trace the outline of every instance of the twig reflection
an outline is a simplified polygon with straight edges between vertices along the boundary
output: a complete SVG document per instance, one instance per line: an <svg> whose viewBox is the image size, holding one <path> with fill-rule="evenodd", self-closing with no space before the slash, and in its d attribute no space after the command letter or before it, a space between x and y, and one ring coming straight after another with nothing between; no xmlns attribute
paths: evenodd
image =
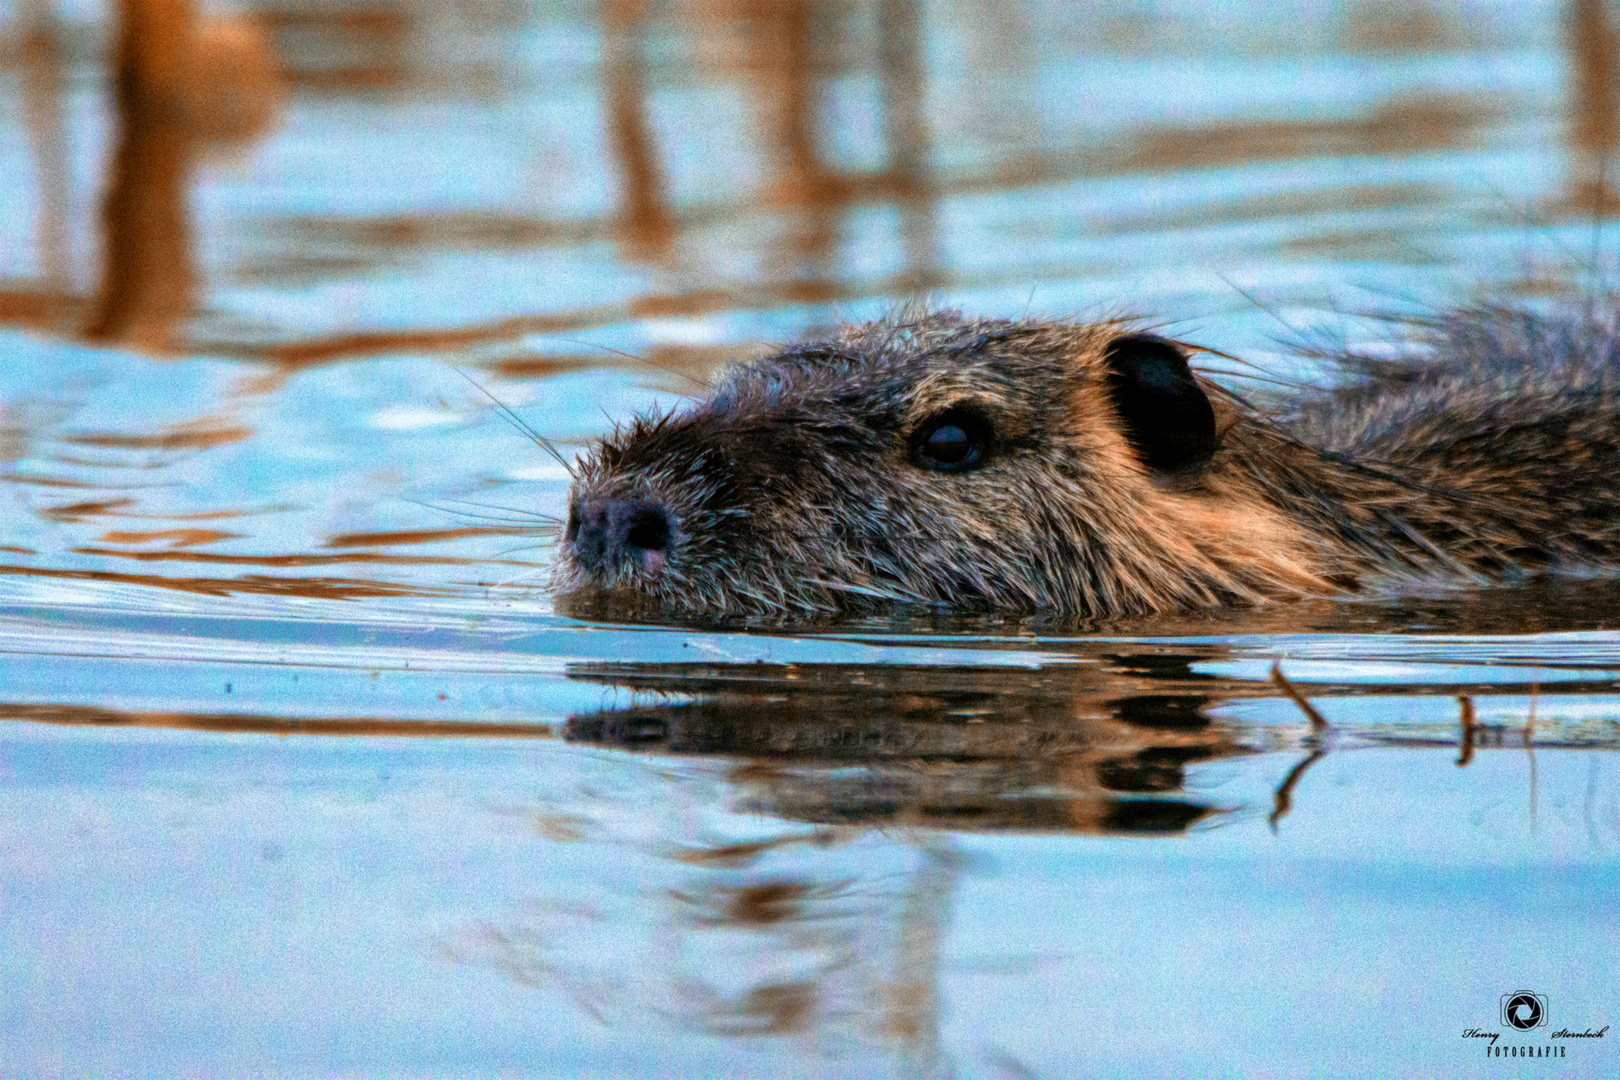
<svg viewBox="0 0 1620 1080"><path fill-rule="evenodd" d="M1278 831L1278 822L1291 811L1293 791L1308 769L1327 754L1327 749L1323 741L1331 727L1321 714L1293 685L1283 673L1279 661L1274 663L1270 671L1271 681L1303 712L1310 724L1309 741L1317 743L1309 755L1293 767L1275 793L1272 812L1268 816L1268 824L1274 834Z"/></svg>
<svg viewBox="0 0 1620 1080"><path fill-rule="evenodd" d="M1457 699L1459 706L1459 756L1456 762L1458 767L1466 767L1472 760L1474 753L1478 727L1472 700L1468 695L1459 695Z"/></svg>

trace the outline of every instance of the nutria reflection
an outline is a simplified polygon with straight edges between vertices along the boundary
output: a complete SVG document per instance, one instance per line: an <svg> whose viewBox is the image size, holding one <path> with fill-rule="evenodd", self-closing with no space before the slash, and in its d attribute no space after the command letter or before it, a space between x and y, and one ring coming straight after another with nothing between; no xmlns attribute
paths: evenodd
<svg viewBox="0 0 1620 1080"><path fill-rule="evenodd" d="M1255 752L1208 715L1209 706L1221 700L1209 679L1190 671L1193 656L1160 651L1150 658L1104 656L1102 664L1065 664L1049 667L857 665L579 665L569 672L574 679L628 689L655 700L570 718L565 735L573 741L669 753L738 758L730 779L742 806L790 820L841 826L933 825L956 829L1052 830L1126 834L1178 833L1220 812L1220 806L1181 790L1189 764ZM657 702L665 693L685 700Z"/></svg>

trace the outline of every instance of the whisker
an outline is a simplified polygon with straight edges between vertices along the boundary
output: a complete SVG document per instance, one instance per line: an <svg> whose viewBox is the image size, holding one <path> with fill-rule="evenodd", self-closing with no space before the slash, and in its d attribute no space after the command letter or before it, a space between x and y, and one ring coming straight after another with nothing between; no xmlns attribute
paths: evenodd
<svg viewBox="0 0 1620 1080"><path fill-rule="evenodd" d="M564 519L550 514L497 504L482 503L470 500L450 500L453 502L486 509L505 511L515 516L515 520L533 519L550 524L562 524ZM456 511L462 513L467 511Z"/></svg>
<svg viewBox="0 0 1620 1080"><path fill-rule="evenodd" d="M449 502L490 509L502 510L514 516L506 517L495 514L480 514L418 499L404 498L404 501L448 515L527 526L531 522L539 522L541 527L559 527L564 523L562 519L552 515L494 504L487 504L464 500L449 500Z"/></svg>
<svg viewBox="0 0 1620 1080"><path fill-rule="evenodd" d="M541 573L545 567L535 567L531 569L494 583L493 587L498 588L504 587L515 583L527 578L535 576Z"/></svg>
<svg viewBox="0 0 1620 1080"><path fill-rule="evenodd" d="M1522 231L1534 231L1540 233L1542 239L1553 247L1565 262L1575 267L1585 266L1586 256L1564 241L1558 234L1559 222L1544 212L1537 211L1528 201L1516 201L1508 193L1494 185L1490 185L1489 189L1506 211L1517 218L1517 227ZM1603 273L1601 266L1592 266L1592 270L1601 277Z"/></svg>
<svg viewBox="0 0 1620 1080"><path fill-rule="evenodd" d="M1231 354L1215 348L1191 343L1183 343L1187 347L1205 355L1213 356L1251 369L1284 385L1302 385L1296 380L1291 381L1269 368L1244 357ZM1236 372L1225 372L1234 375L1242 375Z"/></svg>
<svg viewBox="0 0 1620 1080"><path fill-rule="evenodd" d="M452 365L453 370L497 406L509 421L549 454L558 464L562 466L571 478L577 477L573 465L563 457L551 440L542 435L525 421L513 410L497 398L459 367Z"/></svg>
<svg viewBox="0 0 1620 1080"><path fill-rule="evenodd" d="M1216 270L1216 275L1231 289L1284 327L1297 338L1303 339L1304 335L1300 329L1292 325L1279 314L1274 305L1267 305L1251 292L1242 288L1225 275Z"/></svg>
<svg viewBox="0 0 1620 1080"><path fill-rule="evenodd" d="M497 552L489 557L493 559L501 559L511 554L523 551L542 550L548 545L524 544Z"/></svg>
<svg viewBox="0 0 1620 1080"><path fill-rule="evenodd" d="M1200 369L1200 374L1218 375L1226 378L1241 379L1250 382L1270 384L1292 390L1308 388L1308 384L1304 384L1297 380L1292 380L1284 377L1223 369L1211 370Z"/></svg>
<svg viewBox="0 0 1620 1080"><path fill-rule="evenodd" d="M656 370L685 379L705 391L712 389L710 384L676 368L659 364L641 356L619 349L579 339L562 339L588 348L594 348L632 360Z"/></svg>

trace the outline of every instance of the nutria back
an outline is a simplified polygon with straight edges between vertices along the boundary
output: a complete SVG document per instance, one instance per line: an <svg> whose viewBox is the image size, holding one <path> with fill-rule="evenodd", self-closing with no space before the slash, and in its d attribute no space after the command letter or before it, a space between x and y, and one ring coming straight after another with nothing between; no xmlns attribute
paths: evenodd
<svg viewBox="0 0 1620 1080"><path fill-rule="evenodd" d="M1114 322L971 320L950 311L863 324L731 370L709 396L674 414L638 417L593 448L579 463L553 584L560 592L605 592L676 612L812 613L900 604L1109 616L1367 591L1418 579L1486 581L1534 572L1612 565L1620 554L1620 331L1605 317L1469 308L1428 326L1425 357L1401 362L1338 357L1344 378L1339 386L1259 409L1190 369L1188 346Z"/></svg>

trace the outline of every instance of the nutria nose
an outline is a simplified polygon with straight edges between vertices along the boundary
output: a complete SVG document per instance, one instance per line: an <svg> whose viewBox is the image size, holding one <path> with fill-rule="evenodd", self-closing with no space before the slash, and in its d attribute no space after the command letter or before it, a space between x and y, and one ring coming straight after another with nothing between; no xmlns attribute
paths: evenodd
<svg viewBox="0 0 1620 1080"><path fill-rule="evenodd" d="M667 562L672 532L669 514L663 506L652 500L636 497L588 497L575 500L571 505L564 539L572 545L574 558L583 569L592 574L607 573L629 562L651 576L658 574Z"/></svg>

